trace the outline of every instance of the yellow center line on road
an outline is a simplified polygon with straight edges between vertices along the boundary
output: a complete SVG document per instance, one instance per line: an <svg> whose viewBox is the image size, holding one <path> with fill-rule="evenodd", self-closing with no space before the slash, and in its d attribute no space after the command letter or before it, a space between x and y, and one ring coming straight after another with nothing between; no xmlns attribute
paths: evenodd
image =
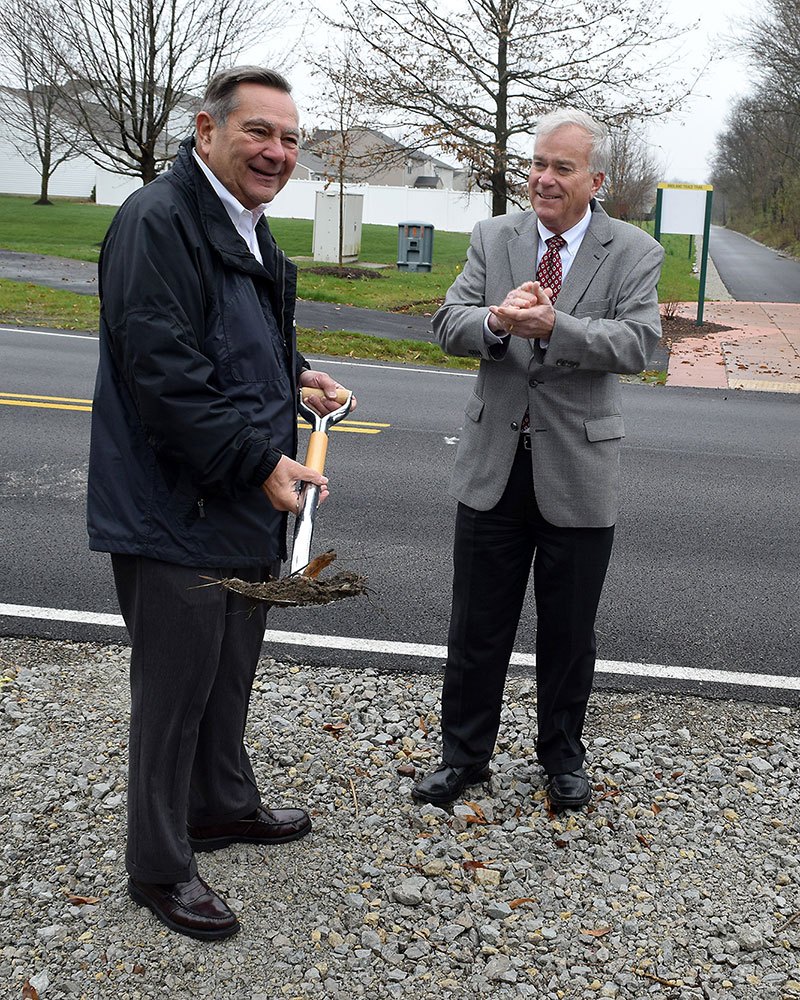
<svg viewBox="0 0 800 1000"><path fill-rule="evenodd" d="M67 397L38 395L34 394L25 394L5 392L0 392L0 400L17 400L75 403L91 406L92 400L90 399Z"/></svg>
<svg viewBox="0 0 800 1000"><path fill-rule="evenodd" d="M4 392L0 392L0 405L92 412L92 400L79 398ZM350 421L347 426L334 425L328 430L340 432L371 435L378 434L384 429L390 428L391 424L362 421ZM311 429L307 423L298 419L298 427Z"/></svg>
<svg viewBox="0 0 800 1000"><path fill-rule="evenodd" d="M65 410L70 410L84 412L91 412L91 405L71 405L64 403L57 403L39 402L11 399L5 397L0 394L0 405Z"/></svg>

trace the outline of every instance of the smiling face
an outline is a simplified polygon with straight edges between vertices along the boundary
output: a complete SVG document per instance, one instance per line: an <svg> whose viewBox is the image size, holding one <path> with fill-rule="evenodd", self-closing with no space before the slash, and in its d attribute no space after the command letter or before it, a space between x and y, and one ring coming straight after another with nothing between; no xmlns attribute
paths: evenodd
<svg viewBox="0 0 800 1000"><path fill-rule="evenodd" d="M528 189L532 207L546 229L560 235L575 226L584 215L591 199L600 188L605 176L602 172L592 173L590 167L591 141L590 135L577 125L564 125L547 134L537 138L528 183Z"/></svg>
<svg viewBox="0 0 800 1000"><path fill-rule="evenodd" d="M246 208L253 209L272 200L288 181L296 164L299 147L299 126L297 109L290 95L278 89L247 81L236 88L237 105L223 125L219 125L207 112L201 110L196 119L196 146L198 154L230 193Z"/></svg>

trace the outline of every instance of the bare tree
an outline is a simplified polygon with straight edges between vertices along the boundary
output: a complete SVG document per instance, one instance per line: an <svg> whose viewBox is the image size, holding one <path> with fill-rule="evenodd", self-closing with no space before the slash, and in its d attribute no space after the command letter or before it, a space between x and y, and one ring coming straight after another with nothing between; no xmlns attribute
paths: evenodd
<svg viewBox="0 0 800 1000"><path fill-rule="evenodd" d="M59 35L65 50L63 65L72 80L65 90L76 122L91 141L87 153L96 162L121 174L139 176L146 183L154 178L162 165L174 155L175 143L171 130L184 133L198 102L190 96L209 76L232 59L268 22L272 30L281 24L283 16L276 0L128 0L124 5L115 0L63 0Z"/></svg>
<svg viewBox="0 0 800 1000"><path fill-rule="evenodd" d="M674 42L677 31L663 19L663 6L655 0L560 0L471 0L466 4L445 8L435 0L359 0L346 6L344 22L362 38L371 54L365 68L361 97L368 106L387 114L402 116L402 122L470 167L479 187L492 191L493 215L505 213L508 198L514 199L527 170L529 140L542 113L567 104L586 109L610 123L656 116L674 109L692 88L675 80L675 66L659 48L659 43Z"/></svg>
<svg viewBox="0 0 800 1000"><path fill-rule="evenodd" d="M655 201L661 169L645 142L629 128L619 128L611 131L611 157L604 185L604 208L610 215L627 221L644 219L652 208Z"/></svg>
<svg viewBox="0 0 800 1000"><path fill-rule="evenodd" d="M306 144L306 148L322 161L328 183L336 183L339 194L339 267L343 264L343 220L345 187L347 182L365 182L387 169L404 165L414 149L391 139L377 130L363 99L364 60L359 50L357 35L352 31L345 31L339 44L329 45L320 56L309 56L313 76L319 83L319 93L313 109L316 114L333 124L332 129L316 129Z"/></svg>
<svg viewBox="0 0 800 1000"><path fill-rule="evenodd" d="M754 80L752 91L733 106L728 116L725 129L717 138L714 162L714 183L724 198L727 219L736 227L781 245L797 247L800 240L800 8L795 0L765 0L757 13L737 27L737 36L730 42L732 49L746 53L753 68Z"/></svg>
<svg viewBox="0 0 800 1000"><path fill-rule="evenodd" d="M49 205L49 180L60 165L80 154L82 147L81 136L78 129L64 120L60 86L65 79L56 48L56 26L60 17L55 6L38 0L6 0L0 7L0 52L4 57L6 87L2 88L2 118L8 138L23 158L38 171L40 178L40 195L36 204Z"/></svg>
<svg viewBox="0 0 800 1000"><path fill-rule="evenodd" d="M338 190L338 267L343 267L345 187L347 174L357 157L358 137L356 129L363 121L360 115L361 104L356 76L358 65L352 34L348 34L342 43L326 48L322 56L312 59L312 75L319 81L321 88L316 108L332 121L334 128L328 131L313 146L313 151L331 170L327 181L336 183Z"/></svg>

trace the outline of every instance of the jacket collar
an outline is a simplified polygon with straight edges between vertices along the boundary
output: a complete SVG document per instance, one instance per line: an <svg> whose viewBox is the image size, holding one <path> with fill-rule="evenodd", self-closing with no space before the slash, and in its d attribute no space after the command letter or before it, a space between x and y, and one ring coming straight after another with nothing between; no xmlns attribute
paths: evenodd
<svg viewBox="0 0 800 1000"><path fill-rule="evenodd" d="M263 279L266 273L270 279L275 280L277 260L279 252L264 216L258 221L256 231L263 258L263 266L255 259L236 231L219 197L193 159L194 137L189 137L182 142L172 168L173 177L194 193L204 230L210 244L220 255L227 266Z"/></svg>

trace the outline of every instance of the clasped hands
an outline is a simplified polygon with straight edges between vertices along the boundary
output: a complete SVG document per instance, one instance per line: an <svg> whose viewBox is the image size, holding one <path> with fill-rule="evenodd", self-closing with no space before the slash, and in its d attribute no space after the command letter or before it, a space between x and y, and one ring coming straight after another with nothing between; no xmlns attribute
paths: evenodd
<svg viewBox="0 0 800 1000"><path fill-rule="evenodd" d="M550 289L542 287L538 281L529 281L510 291L499 306L489 306L488 324L491 331L500 337L508 334L526 339L548 339L555 323L555 311L551 303L552 293Z"/></svg>
<svg viewBox="0 0 800 1000"><path fill-rule="evenodd" d="M261 486L262 490L274 509L283 511L298 512L300 503L300 484L305 483L312 483L320 487L320 504L326 499L329 493L327 477L283 454L273 471ZM308 370L303 372L300 377L301 386L321 389L326 395L307 398L307 404L322 415L333 411L340 405L336 398L337 390L344 388L326 373ZM357 402L354 396L350 410L355 409Z"/></svg>

